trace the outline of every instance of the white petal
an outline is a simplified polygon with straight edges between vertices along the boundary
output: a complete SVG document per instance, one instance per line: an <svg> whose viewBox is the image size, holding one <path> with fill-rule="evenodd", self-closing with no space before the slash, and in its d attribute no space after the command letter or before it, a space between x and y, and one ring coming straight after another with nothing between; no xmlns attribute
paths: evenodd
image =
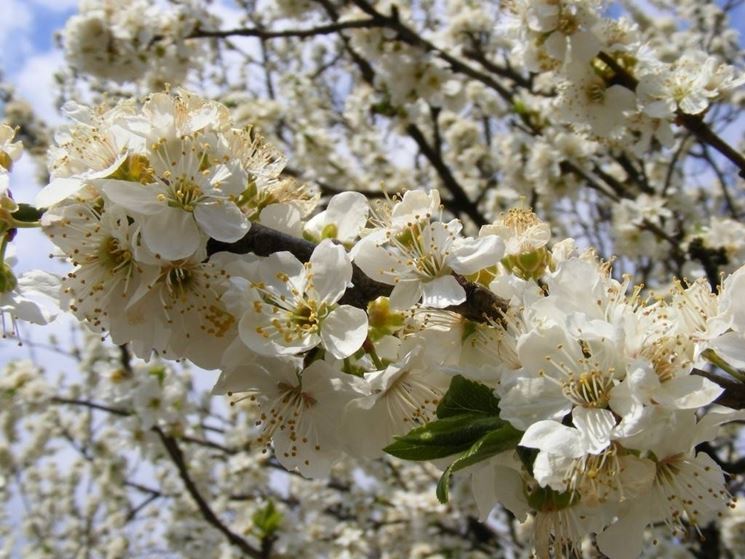
<svg viewBox="0 0 745 559"><path fill-rule="evenodd" d="M367 336L368 327L367 314L361 309L348 305L341 305L332 311L322 323L320 334L323 346L339 359L345 358L353 354L361 347Z"/></svg>
<svg viewBox="0 0 745 559"><path fill-rule="evenodd" d="M250 225L246 217L237 206L231 203L226 204L218 203L213 204L201 204L196 207L194 211L194 217L201 228L208 236L219 241L226 242L234 242L240 239L248 232Z"/></svg>
<svg viewBox="0 0 745 559"><path fill-rule="evenodd" d="M197 251L200 246L202 239L198 228L191 213L175 208L166 207L156 215L147 217L142 228L143 239L148 248L155 254L169 260L176 260L189 257Z"/></svg>
<svg viewBox="0 0 745 559"><path fill-rule="evenodd" d="M422 305L434 308L445 308L452 305L460 304L466 300L466 294L464 289L452 275L446 275L421 284L422 295Z"/></svg>
<svg viewBox="0 0 745 559"><path fill-rule="evenodd" d="M35 199L35 206L42 208L47 208L75 194L82 189L85 184L83 180L75 178L58 178L53 180L38 193Z"/></svg>
<svg viewBox="0 0 745 559"><path fill-rule="evenodd" d="M108 199L127 210L140 214L148 215L152 215L162 211L166 204L157 199L158 189L152 186L147 186L137 183L128 181L108 179L98 181L102 190Z"/></svg>
<svg viewBox="0 0 745 559"><path fill-rule="evenodd" d="M566 35L558 31L554 31L544 42L543 45L547 53L555 59L563 61L566 55L567 47L567 39Z"/></svg>
<svg viewBox="0 0 745 559"><path fill-rule="evenodd" d="M545 420L532 424L524 433L519 445L525 447L532 448L570 458L577 458L583 456L586 452L580 432L576 429L561 424L555 421Z"/></svg>
<svg viewBox="0 0 745 559"><path fill-rule="evenodd" d="M384 239L384 232L380 231L381 234L374 233L361 239L352 249L351 255L354 262L369 278L394 286L396 275L390 271L400 270L401 266L398 258L394 256L386 250L377 244Z"/></svg>
<svg viewBox="0 0 745 559"><path fill-rule="evenodd" d="M680 409L697 409L712 403L718 397L724 392L724 388L705 378L697 375L691 375L672 379L662 384L661 389L656 396L656 400L661 404Z"/></svg>
<svg viewBox="0 0 745 559"><path fill-rule="evenodd" d="M582 407L575 407L572 415L574 424L579 430L583 436L587 452L594 454L598 454L608 447L610 443L611 434L616 425L615 415L610 411L603 409L590 409Z"/></svg>
<svg viewBox="0 0 745 559"><path fill-rule="evenodd" d="M505 247L503 241L495 235L488 235L483 237L475 238L457 239L453 244L452 257L448 259L448 263L452 269L457 273L464 274L470 274L475 273L484 268L497 264L503 258Z"/></svg>
<svg viewBox="0 0 745 559"><path fill-rule="evenodd" d="M731 365L737 368L745 368L745 339L742 334L738 332L730 331L710 341L709 346L721 357Z"/></svg>
<svg viewBox="0 0 745 559"><path fill-rule="evenodd" d="M313 286L320 300L329 303L335 302L342 297L352 277L352 268L350 259L343 246L335 244L331 239L325 239L314 250L310 260Z"/></svg>
<svg viewBox="0 0 745 559"><path fill-rule="evenodd" d="M570 37L571 50L570 55L572 62L587 63L600 51L602 44L592 31L579 31Z"/></svg>
<svg viewBox="0 0 745 559"><path fill-rule="evenodd" d="M644 530L649 520L648 514L644 514L643 503L634 510L629 511L597 536L598 548L610 559L637 559L642 551Z"/></svg>
<svg viewBox="0 0 745 559"><path fill-rule="evenodd" d="M421 297L422 293L421 283L417 281L406 281L396 284L391 293L390 298L390 304L392 309L408 309L417 303Z"/></svg>
<svg viewBox="0 0 745 559"><path fill-rule="evenodd" d="M333 197L329 202L326 214L326 223L336 224L337 230L336 238L343 242L349 242L354 240L366 224L369 212L369 205L366 197L362 194L358 192L344 192Z"/></svg>
<svg viewBox="0 0 745 559"><path fill-rule="evenodd" d="M297 207L291 204L278 203L276 204L271 204L263 208L259 216L259 221L261 224L271 228L296 237L302 237L302 229L301 212Z"/></svg>

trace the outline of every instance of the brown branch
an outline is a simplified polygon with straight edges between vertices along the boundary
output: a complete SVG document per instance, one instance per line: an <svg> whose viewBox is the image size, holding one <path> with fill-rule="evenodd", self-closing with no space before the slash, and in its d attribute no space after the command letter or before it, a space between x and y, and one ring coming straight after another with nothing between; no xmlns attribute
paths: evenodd
<svg viewBox="0 0 745 559"><path fill-rule="evenodd" d="M343 21L306 29L269 30L258 28L241 28L225 30L206 30L198 29L186 37L189 38L225 38L234 36L253 37L259 38L263 40L277 38L307 38L335 33L347 29L378 27L380 25L375 18L368 18L366 19Z"/></svg>
<svg viewBox="0 0 745 559"><path fill-rule="evenodd" d="M287 251L303 262L307 262L316 246L314 243L288 235L259 224L253 223L248 233L236 243L224 243L212 240L208 243L208 254L224 251L240 254L253 253L260 256L268 256L276 252ZM470 320L500 322L509 305L507 301L498 297L487 289L477 284L458 278L466 291L467 299L464 303L446 308L449 310L458 313ZM366 310L368 303L378 297L391 295L392 286L378 282L370 278L355 265L353 265L353 287L347 290L340 303L352 305Z"/></svg>
<svg viewBox="0 0 745 559"><path fill-rule="evenodd" d="M80 406L95 410L102 411L116 415L123 416L130 416L131 412L124 410L89 401L55 396L49 399L51 402L57 404L66 404Z"/></svg>
<svg viewBox="0 0 745 559"><path fill-rule="evenodd" d="M237 547L246 555L255 559L262 559L263 555L260 550L256 548L243 538L229 529L216 515L202 495L190 475L181 449L174 438L166 434L158 427L152 428L158 435L175 466L184 485L197 506L201 514L206 521L224 535L229 542Z"/></svg>
<svg viewBox="0 0 745 559"><path fill-rule="evenodd" d="M484 225L486 221L482 214L478 211L476 204L470 200L462 187L456 179L438 151L437 146L433 147L429 144L421 130L414 123L406 127L407 134L415 141L422 153L434 167L445 187L450 193L453 198L453 210L465 212L477 225ZM375 72L371 64L356 52L352 47L347 37L340 33L339 35L346 51L350 56L360 72L364 81L374 87L375 83ZM423 40L414 32L407 29L407 35L410 44L416 44L428 50L434 50L449 57L446 53L442 53L433 45ZM377 12L367 4L362 5L357 4L381 26L391 27L389 20ZM327 0L317 0L323 7L329 16L336 21L339 16L333 5ZM481 74L481 76L493 82L490 77ZM401 25L397 17L391 19ZM502 88L505 94L509 96L508 92ZM502 87L495 82L494 82L495 86ZM398 34L401 30L396 28ZM416 38L415 43L410 42Z"/></svg>
<svg viewBox="0 0 745 559"><path fill-rule="evenodd" d="M497 92L503 99L510 103L512 102L512 93L504 86L495 80L488 74L482 72L438 47L401 22L395 7L392 11L392 15L388 16L381 14L366 0L353 0L354 4L371 17L377 26L386 27L395 31L398 39L410 45L418 47L435 54L450 65L451 69L455 72L468 76L481 82Z"/></svg>
<svg viewBox="0 0 745 559"><path fill-rule="evenodd" d="M443 159L437 148L430 145L420 128L414 123L407 125L406 130L409 135L417 144L421 152L435 169L440 177L444 186L453 197L453 209L460 210L470 217L477 226L485 225L487 221L460 185Z"/></svg>
<svg viewBox="0 0 745 559"><path fill-rule="evenodd" d="M736 381L732 379L726 378L711 372L695 368L692 373L706 378L726 389L715 401L717 404L736 409L745 409L745 384Z"/></svg>

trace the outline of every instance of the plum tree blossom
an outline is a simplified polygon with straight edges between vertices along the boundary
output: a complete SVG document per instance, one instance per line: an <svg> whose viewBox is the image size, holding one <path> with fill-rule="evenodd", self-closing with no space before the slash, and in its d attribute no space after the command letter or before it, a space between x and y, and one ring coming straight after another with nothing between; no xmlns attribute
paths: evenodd
<svg viewBox="0 0 745 559"><path fill-rule="evenodd" d="M0 557L315 557L652 557L731 557L741 552L743 456L739 427L745 419L745 315L739 298L745 273L742 48L732 24L739 3L668 2L613 4L592 0L433 1L295 0L247 2L83 0L58 37L67 66L57 75L62 122L51 130L4 83L0 149L0 316L4 337L15 338L30 359L7 359L0 375ZM54 273L32 269L31 228L50 241ZM55 315L71 326L70 339L38 340ZM32 163L38 169L40 189L21 183Z"/></svg>

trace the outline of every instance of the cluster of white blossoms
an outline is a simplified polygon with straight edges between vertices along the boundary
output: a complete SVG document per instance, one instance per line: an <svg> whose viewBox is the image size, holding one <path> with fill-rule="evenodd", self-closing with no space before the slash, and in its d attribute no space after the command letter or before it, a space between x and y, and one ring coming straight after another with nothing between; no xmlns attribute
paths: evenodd
<svg viewBox="0 0 745 559"><path fill-rule="evenodd" d="M67 61L74 70L94 77L119 83L143 80L155 88L167 83L183 83L189 69L194 68L202 50L198 42L188 38L198 27L203 15L202 10L188 2L171 5L166 7L143 0L80 0L78 13L69 19L62 33Z"/></svg>
<svg viewBox="0 0 745 559"><path fill-rule="evenodd" d="M289 229L307 209L309 196L295 201L286 195L307 192L291 179L280 177L285 159L250 128L232 129L225 106L182 92L153 94L141 103L123 102L110 109L90 109L72 104L66 108L74 123L57 131L55 146L49 151L51 183L38 194L36 204L47 209L41 223L49 237L76 267L63 281L66 307L97 330L107 330L115 343L132 342L138 355L148 356L152 348L174 357L186 357L207 368L217 367L220 356L237 329L237 319L220 299L229 286L225 268L229 255L207 259L207 241L236 242L248 232L251 220Z"/></svg>
<svg viewBox="0 0 745 559"><path fill-rule="evenodd" d="M51 182L38 196L44 230L75 268L63 281L63 304L83 322L147 359L152 352L222 370L213 392L229 394L234 405L247 401L256 412L257 442L271 444L279 463L308 477L325 477L343 455L369 460L386 452L414 460L455 457L441 483L445 496L451 472L470 465L474 494L483 517L499 502L519 517L534 513L535 546L540 556L577 550L585 536L594 533L600 550L611 558L635 558L641 551L645 527L663 522L675 531L703 525L732 506L719 465L695 447L716 437L718 425L745 417L741 412L711 406L724 390L699 372L710 362L734 374L745 365L745 313L739 298L745 267L726 278L718 295L703 281L675 284L668 295L642 298L642 288L612 279L610 267L589 251L578 251L573 238L553 243L549 226L524 207L509 210L474 237L464 235L460 219L445 219L437 192L413 190L370 206L364 196L347 192L330 198L324 210L311 216L318 197L281 174L285 159L250 128L233 129L225 107L181 90L101 109L68 106L74 123L59 131L50 156ZM163 392L161 378L152 374L131 393L119 397L137 412L142 429L156 426L182 396ZM253 246L254 253L239 255L241 243L262 232L284 240L290 252ZM642 200L627 210L649 221L665 214L659 204Z"/></svg>
<svg viewBox="0 0 745 559"><path fill-rule="evenodd" d="M3 122L0 126L0 329L3 337L18 337L17 319L39 325L46 324L56 317L59 282L57 278L50 274L39 270L27 272L17 277L11 269L16 265L15 247L10 244L16 233L18 227L34 226L18 214L20 208L13 198L10 189L10 181L9 174L15 161L21 157L23 150L22 142L14 142L15 130Z"/></svg>
<svg viewBox="0 0 745 559"><path fill-rule="evenodd" d="M721 99L745 81L745 77L737 77L735 69L702 51L690 49L670 63L646 44L639 27L624 19L616 20L602 17L603 2L595 0L517 0L508 4L502 26L514 44L513 55L529 69L551 79L545 82L559 87L559 94L553 106L560 121L604 139L627 137L634 139L640 153L646 151L653 139L669 148L673 142L671 126L678 114L699 115L707 109L712 101Z"/></svg>
<svg viewBox="0 0 745 559"><path fill-rule="evenodd" d="M28 363L9 366L0 376L0 501L28 490L36 508L27 515L28 556L59 535L61 556L80 554L75 541L93 542L110 557L146 555L150 540L164 539L183 557L286 556L372 557L493 556L606 556L617 559L652 556L645 547L659 538L658 556L672 556L668 546L720 528L720 545L740 554L743 511L732 494L744 492L723 470L743 471L736 422L745 420L745 399L745 310L739 294L745 289L745 203L743 150L727 144L743 104L742 52L726 20L735 3L655 0L654 7L679 19L651 18L631 4L592 0L274 1L221 6L208 0L83 0L61 36L69 66L61 92L69 123L56 129L54 139L36 144L25 117L7 115L32 156L47 151L49 180L32 207L11 197L7 175L21 151L12 127L0 126L0 316L4 333L20 337L15 321L48 322L54 298L88 330L84 347L65 350L78 358L82 379L50 378ZM60 281L40 272L13 274L12 242L17 228L40 226L72 270ZM165 360L184 360L217 372L211 399L198 375ZM59 440L76 458L70 472L53 469ZM82 479L100 487L78 514ZM212 29L209 7L227 16L224 29ZM113 102L138 89L166 92ZM135 524L159 527L140 541ZM170 86L187 82L207 96ZM78 89L75 77L96 77Z"/></svg>

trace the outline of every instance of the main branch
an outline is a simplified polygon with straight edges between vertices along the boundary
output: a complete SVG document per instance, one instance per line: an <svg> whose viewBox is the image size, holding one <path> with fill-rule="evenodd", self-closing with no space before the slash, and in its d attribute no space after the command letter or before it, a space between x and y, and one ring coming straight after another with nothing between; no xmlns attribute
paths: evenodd
<svg viewBox="0 0 745 559"><path fill-rule="evenodd" d="M248 233L239 241L232 243L224 243L213 240L208 243L208 252L212 254L222 251L243 254L251 252L260 256L265 256L282 251L287 251L303 262L307 262L316 246L314 243L283 233L257 223L253 223ZM500 322L509 306L507 301L498 297L482 286L459 277L458 281L463 285L468 299L463 303L445 309L457 313L470 320L482 322ZM357 266L353 265L353 287L347 290L340 303L349 304L359 308L366 309L369 302L381 296L389 296L392 290L392 286L378 282L368 277Z"/></svg>

